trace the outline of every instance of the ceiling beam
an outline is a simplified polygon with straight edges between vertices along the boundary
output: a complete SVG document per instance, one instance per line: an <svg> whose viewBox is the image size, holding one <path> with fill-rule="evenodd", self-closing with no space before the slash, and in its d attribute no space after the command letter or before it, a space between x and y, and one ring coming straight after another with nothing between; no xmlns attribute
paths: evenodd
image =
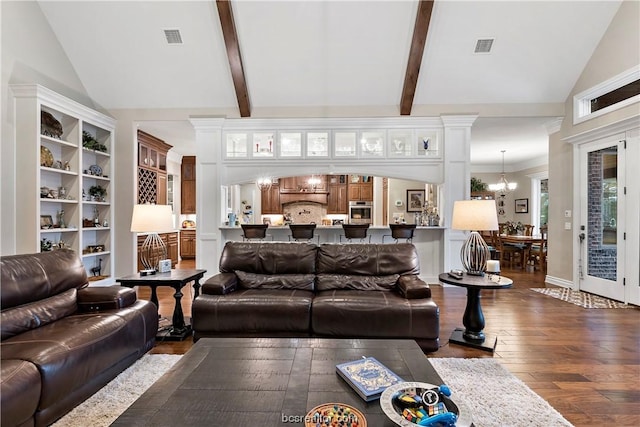
<svg viewBox="0 0 640 427"><path fill-rule="evenodd" d="M414 31L408 59L400 105L400 115L410 115L412 110L413 102L423 55L434 3L435 0L419 0L418 10L414 27Z"/></svg>
<svg viewBox="0 0 640 427"><path fill-rule="evenodd" d="M238 39L234 21L232 8L230 0L216 0L217 7L228 57L229 64L241 117L250 117L251 113L251 109L246 81Z"/></svg>

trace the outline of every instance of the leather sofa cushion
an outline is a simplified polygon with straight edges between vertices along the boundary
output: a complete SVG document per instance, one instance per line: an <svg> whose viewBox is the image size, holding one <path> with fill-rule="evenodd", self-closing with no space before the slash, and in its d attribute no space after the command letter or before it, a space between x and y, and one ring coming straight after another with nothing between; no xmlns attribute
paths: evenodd
<svg viewBox="0 0 640 427"><path fill-rule="evenodd" d="M411 244L321 244L318 253L317 274L333 274L383 276L395 274L419 274L419 259L415 247Z"/></svg>
<svg viewBox="0 0 640 427"><path fill-rule="evenodd" d="M92 380L96 376L112 367L114 363L140 353L149 339L149 329L153 328L152 338L157 330L157 311L153 305L143 301L139 301L130 307L116 311L71 315L39 328L33 329L3 341L0 346L2 359L21 359L32 363L37 366L41 376L42 386L39 409L49 408L64 396L68 395ZM146 314L152 314L154 318L148 318Z"/></svg>
<svg viewBox="0 0 640 427"><path fill-rule="evenodd" d="M2 256L0 263L0 281L2 285L0 305L2 310L47 298L73 288L81 288L88 285L86 272L79 257L74 251L66 249L59 249L54 251L23 255Z"/></svg>
<svg viewBox="0 0 640 427"><path fill-rule="evenodd" d="M240 332L244 333L261 332L289 332L306 333L310 330L311 304L313 296L312 291L300 290L253 289L242 289L225 295L201 295L194 300L192 307L192 321L194 330L205 333L210 332L222 333L229 332Z"/></svg>
<svg viewBox="0 0 640 427"><path fill-rule="evenodd" d="M54 296L2 311L0 315L1 341L27 331L49 324L57 320L72 314L77 311L77 300L76 296L77 290L74 288Z"/></svg>
<svg viewBox="0 0 640 427"><path fill-rule="evenodd" d="M312 305L312 318L311 322L313 333L322 336L358 337L381 338L437 339L439 335L439 310L433 299L406 299L394 292L380 292L345 290L333 290L316 293Z"/></svg>
<svg viewBox="0 0 640 427"><path fill-rule="evenodd" d="M252 273L241 271L236 271L240 287L247 289L257 288L264 289L297 289L313 291L315 279L315 275L311 274L281 274L273 275Z"/></svg>
<svg viewBox="0 0 640 427"><path fill-rule="evenodd" d="M117 309L127 307L136 302L137 298L135 290L116 285L105 287L90 287L84 288L78 291L78 307L80 311L93 311Z"/></svg>
<svg viewBox="0 0 640 427"><path fill-rule="evenodd" d="M7 426L20 425L30 420L37 409L41 391L41 381L40 374L36 366L28 361L20 360L2 360L0 380L0 406L2 409L1 414L0 425ZM31 422L27 424L33 424L33 420Z"/></svg>
<svg viewBox="0 0 640 427"><path fill-rule="evenodd" d="M378 291L388 291L394 289L399 276L396 274L385 276L367 276L359 275L337 274L317 274L317 291L324 291L338 289L344 289Z"/></svg>
<svg viewBox="0 0 640 427"><path fill-rule="evenodd" d="M227 242L222 252L220 262L220 272L227 273L239 271L262 274L314 274L315 272L317 246L312 244L299 242Z"/></svg>
<svg viewBox="0 0 640 427"><path fill-rule="evenodd" d="M421 279L415 275L406 275L404 276L400 276L397 282L397 288L400 294L404 297L409 299L430 298L431 296L431 290L428 284Z"/></svg>

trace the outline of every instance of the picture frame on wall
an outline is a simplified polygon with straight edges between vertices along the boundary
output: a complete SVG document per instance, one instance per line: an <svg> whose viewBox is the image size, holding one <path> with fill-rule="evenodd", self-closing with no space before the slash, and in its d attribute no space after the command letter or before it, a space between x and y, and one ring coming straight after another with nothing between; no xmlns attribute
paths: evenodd
<svg viewBox="0 0 640 427"><path fill-rule="evenodd" d="M407 205L407 212L421 212L423 208L425 200L425 190L409 189L406 190L407 196L406 207Z"/></svg>
<svg viewBox="0 0 640 427"><path fill-rule="evenodd" d="M524 198L526 199L515 199L515 213L528 213L528 198Z"/></svg>

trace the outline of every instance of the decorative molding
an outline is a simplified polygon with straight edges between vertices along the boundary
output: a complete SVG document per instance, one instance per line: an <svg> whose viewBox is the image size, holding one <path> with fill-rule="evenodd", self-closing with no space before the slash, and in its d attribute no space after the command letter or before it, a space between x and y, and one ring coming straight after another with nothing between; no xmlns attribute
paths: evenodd
<svg viewBox="0 0 640 427"><path fill-rule="evenodd" d="M607 137L608 136L627 131L627 130L640 127L640 114L637 114L630 117L608 124L573 135L564 138L561 140L573 144L580 144Z"/></svg>
<svg viewBox="0 0 640 427"><path fill-rule="evenodd" d="M577 290L577 285L574 289L574 284L572 281L560 278L547 275L545 277L545 283L546 283L567 288Z"/></svg>
<svg viewBox="0 0 640 427"><path fill-rule="evenodd" d="M564 117L558 117L544 124L545 127L549 136L561 130L562 122L563 124Z"/></svg>

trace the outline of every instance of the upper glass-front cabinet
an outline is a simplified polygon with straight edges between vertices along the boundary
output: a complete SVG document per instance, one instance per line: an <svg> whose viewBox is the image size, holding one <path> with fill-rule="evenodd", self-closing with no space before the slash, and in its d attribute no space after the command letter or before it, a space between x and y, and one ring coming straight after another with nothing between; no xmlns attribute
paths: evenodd
<svg viewBox="0 0 640 427"><path fill-rule="evenodd" d="M281 131L229 132L224 134L224 158L229 159L245 159L249 158L264 159L282 159L305 158L309 159L328 158L376 158L380 159L397 157L408 158L441 158L441 149L442 131L438 129L390 129L386 130L369 130L297 131L291 130Z"/></svg>

